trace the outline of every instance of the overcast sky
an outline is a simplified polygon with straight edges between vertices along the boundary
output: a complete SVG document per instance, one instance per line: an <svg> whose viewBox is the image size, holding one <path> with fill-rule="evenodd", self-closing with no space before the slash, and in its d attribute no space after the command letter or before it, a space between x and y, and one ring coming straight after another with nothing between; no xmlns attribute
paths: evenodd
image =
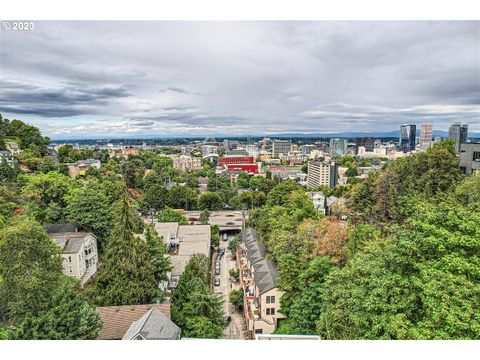
<svg viewBox="0 0 480 360"><path fill-rule="evenodd" d="M0 31L0 113L9 119L18 118L40 127L43 133L54 138L96 135L256 135L295 132L396 131L401 123L432 123L435 130L446 130L454 120L469 123L471 131L480 131L480 22L324 22L36 22L34 31Z"/></svg>

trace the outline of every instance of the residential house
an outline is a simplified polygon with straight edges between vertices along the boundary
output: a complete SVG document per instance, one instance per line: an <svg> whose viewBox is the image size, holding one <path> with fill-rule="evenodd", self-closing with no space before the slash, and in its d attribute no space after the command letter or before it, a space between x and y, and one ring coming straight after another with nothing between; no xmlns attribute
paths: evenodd
<svg viewBox="0 0 480 360"><path fill-rule="evenodd" d="M137 339L143 338L148 339L152 336L173 339L177 339L181 334L176 334L174 325L170 319L170 304L147 304L145 305L133 305L115 306L97 307L95 311L100 315L103 325L97 337L97 340L106 340ZM152 332L152 335L147 334L148 330ZM162 326L166 327L164 333ZM160 312L163 316L158 315Z"/></svg>
<svg viewBox="0 0 480 360"><path fill-rule="evenodd" d="M96 274L98 261L97 240L94 234L79 230L78 224L72 223L67 224L55 224L46 226L47 232L54 242L61 248L62 264L63 273L68 276L73 277L80 280L82 285L88 281Z"/></svg>
<svg viewBox="0 0 480 360"><path fill-rule="evenodd" d="M94 167L98 169L102 168L101 167L101 163L100 160L90 159L86 159L88 160L80 160L75 163L67 164L68 168L68 176L75 178L85 175L86 171L89 167Z"/></svg>
<svg viewBox="0 0 480 360"><path fill-rule="evenodd" d="M242 235L242 241L237 248L237 263L240 270L240 278L244 293L244 314L248 333L250 338L254 338L255 334L271 334L278 328L280 320L286 317L279 312L280 308L280 301L284 292L278 289L277 284L277 267L272 261L266 258L266 247L260 240L259 236L255 230L251 228L247 228Z"/></svg>
<svg viewBox="0 0 480 360"><path fill-rule="evenodd" d="M210 259L211 241L211 232L210 225L180 225L176 222L155 222L154 227L159 236L163 237L166 244L173 267L169 275L169 279L167 283L160 286L164 290L170 291L176 287L180 277L191 257L195 254L202 254Z"/></svg>
<svg viewBox="0 0 480 360"><path fill-rule="evenodd" d="M336 216L342 220L346 220L347 216L346 205L346 198L342 197L338 198L332 195L326 199L326 207L325 214L329 216L335 215Z"/></svg>
<svg viewBox="0 0 480 360"><path fill-rule="evenodd" d="M5 144L5 148L13 155L21 153L21 150L17 142L11 141L6 141Z"/></svg>
<svg viewBox="0 0 480 360"><path fill-rule="evenodd" d="M124 147L121 149L121 153L124 158L128 158L130 156L138 156L139 154L139 148L135 148L135 147L130 146L128 147Z"/></svg>
<svg viewBox="0 0 480 360"><path fill-rule="evenodd" d="M9 166L14 167L14 161L15 163L14 157L12 153L8 151L0 151L0 163L4 159Z"/></svg>
<svg viewBox="0 0 480 360"><path fill-rule="evenodd" d="M315 209L323 214L325 214L325 195L321 192L307 192L307 194L311 199Z"/></svg>
<svg viewBox="0 0 480 360"><path fill-rule="evenodd" d="M155 308L150 308L140 319L133 322L121 340L176 340L180 339L181 329L168 317L159 310Z"/></svg>
<svg viewBox="0 0 480 360"><path fill-rule="evenodd" d="M58 165L60 162L59 157L57 153L54 149L49 148L47 149L46 150L46 156L50 158L55 165Z"/></svg>

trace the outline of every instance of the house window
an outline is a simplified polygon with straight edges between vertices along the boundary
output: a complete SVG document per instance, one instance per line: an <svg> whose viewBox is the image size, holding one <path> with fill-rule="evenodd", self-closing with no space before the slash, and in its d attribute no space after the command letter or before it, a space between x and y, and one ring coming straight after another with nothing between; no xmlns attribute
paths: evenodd
<svg viewBox="0 0 480 360"><path fill-rule="evenodd" d="M266 296L266 303L268 303L269 305L270 301L270 296Z"/></svg>
<svg viewBox="0 0 480 360"><path fill-rule="evenodd" d="M473 151L473 159L471 160L475 161L479 159L480 159L480 152L475 151L474 153Z"/></svg>
<svg viewBox="0 0 480 360"><path fill-rule="evenodd" d="M275 315L275 308L267 308L266 310L266 314L269 315Z"/></svg>
<svg viewBox="0 0 480 360"><path fill-rule="evenodd" d="M71 257L72 256L68 256L68 262L71 263L72 262Z"/></svg>
<svg viewBox="0 0 480 360"><path fill-rule="evenodd" d="M273 305L275 302L275 296L270 296L270 301Z"/></svg>

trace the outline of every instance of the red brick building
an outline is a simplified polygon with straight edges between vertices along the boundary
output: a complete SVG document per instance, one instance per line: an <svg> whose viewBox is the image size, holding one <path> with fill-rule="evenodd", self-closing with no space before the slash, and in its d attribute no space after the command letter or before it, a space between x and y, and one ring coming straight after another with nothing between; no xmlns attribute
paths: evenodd
<svg viewBox="0 0 480 360"><path fill-rule="evenodd" d="M221 157L218 161L218 165L221 166L229 165L234 164L255 164L255 160L253 156L232 155L226 155Z"/></svg>
<svg viewBox="0 0 480 360"><path fill-rule="evenodd" d="M227 164L226 167L227 171L232 172L242 172L258 174L258 164L254 163L253 164L249 163L245 164Z"/></svg>

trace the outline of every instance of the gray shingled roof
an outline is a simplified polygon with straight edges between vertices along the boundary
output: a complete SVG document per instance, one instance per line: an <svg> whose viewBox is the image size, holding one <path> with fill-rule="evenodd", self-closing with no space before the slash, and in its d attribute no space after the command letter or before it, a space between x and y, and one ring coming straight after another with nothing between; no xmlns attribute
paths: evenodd
<svg viewBox="0 0 480 360"><path fill-rule="evenodd" d="M260 294L261 294L276 287L277 273L277 268L275 264L271 260L267 259L263 259L252 265L254 268L254 281L256 285L259 289Z"/></svg>
<svg viewBox="0 0 480 360"><path fill-rule="evenodd" d="M55 242L58 245L62 248L62 253L67 254L74 254L78 253L81 247L84 242L85 237L91 233L85 232L64 232L62 233L49 233L50 236Z"/></svg>
<svg viewBox="0 0 480 360"><path fill-rule="evenodd" d="M247 228L244 233L243 240L247 249L247 258L252 264L264 258L266 254L266 247L260 240L258 233L252 228Z"/></svg>
<svg viewBox="0 0 480 360"><path fill-rule="evenodd" d="M333 196L328 197L326 203L327 201L327 206L330 206L335 203L338 199L338 198L332 195Z"/></svg>
<svg viewBox="0 0 480 360"><path fill-rule="evenodd" d="M247 228L243 234L243 241L247 249L246 255L249 261L254 266L254 281L261 294L271 289L276 287L277 269L276 265L270 260L265 258L267 250L265 245L261 242L260 237L256 231L251 228Z"/></svg>
<svg viewBox="0 0 480 360"><path fill-rule="evenodd" d="M79 230L79 223L73 222L72 223L58 224L49 224L45 225L46 232L50 234L55 233L74 232Z"/></svg>
<svg viewBox="0 0 480 360"><path fill-rule="evenodd" d="M159 310L154 307L147 312L138 320L134 321L121 340L133 340L137 335L141 335L145 340L171 340L180 339L181 329Z"/></svg>

